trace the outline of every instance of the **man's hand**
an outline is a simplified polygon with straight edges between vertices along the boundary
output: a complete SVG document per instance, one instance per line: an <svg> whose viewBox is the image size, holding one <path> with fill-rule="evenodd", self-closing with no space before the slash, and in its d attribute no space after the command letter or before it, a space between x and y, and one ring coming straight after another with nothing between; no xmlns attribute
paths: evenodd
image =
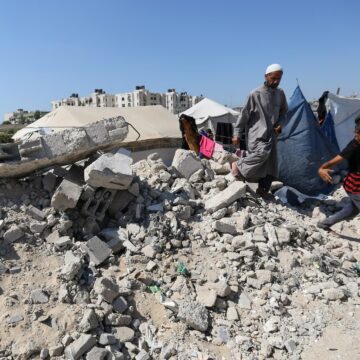
<svg viewBox="0 0 360 360"><path fill-rule="evenodd" d="M232 139L232 144L236 146L240 145L239 144L239 137L237 136L233 136Z"/></svg>
<svg viewBox="0 0 360 360"><path fill-rule="evenodd" d="M280 134L282 129L280 124L277 125L273 127L275 128L273 128L276 135L279 135Z"/></svg>
<svg viewBox="0 0 360 360"><path fill-rule="evenodd" d="M318 171L318 173L322 180L330 184L334 183L333 182L333 180L330 174L330 173L334 172L334 170L328 169L321 169L321 167Z"/></svg>

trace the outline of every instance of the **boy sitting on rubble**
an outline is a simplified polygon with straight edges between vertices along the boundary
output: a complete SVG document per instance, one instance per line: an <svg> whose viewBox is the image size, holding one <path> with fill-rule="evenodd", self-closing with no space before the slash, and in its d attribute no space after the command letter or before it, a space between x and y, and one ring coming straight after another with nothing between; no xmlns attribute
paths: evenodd
<svg viewBox="0 0 360 360"><path fill-rule="evenodd" d="M349 171L344 181L343 186L349 197L348 201L344 207L338 212L321 221L319 221L317 225L322 228L327 228L349 216L356 209L360 212L360 116L355 121L355 134L354 138L341 152L341 153L330 160L321 165L318 171L319 175L324 182L332 183L331 168L337 165L345 159L348 161Z"/></svg>

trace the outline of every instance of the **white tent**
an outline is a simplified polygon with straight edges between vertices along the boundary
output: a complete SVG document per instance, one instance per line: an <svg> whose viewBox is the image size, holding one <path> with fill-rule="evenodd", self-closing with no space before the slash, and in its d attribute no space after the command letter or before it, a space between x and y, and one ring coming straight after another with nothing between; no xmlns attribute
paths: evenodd
<svg viewBox="0 0 360 360"><path fill-rule="evenodd" d="M193 106L182 113L183 114L190 116L194 118L199 129L205 129L210 128L216 134L217 124L220 123L227 123L235 124L239 112L235 111L212 100L207 98L205 98Z"/></svg>
<svg viewBox="0 0 360 360"><path fill-rule="evenodd" d="M326 103L327 110L331 113L334 122L335 132L338 144L341 150L353 139L354 135L355 118L360 115L360 98L347 98L339 96L329 93Z"/></svg>
<svg viewBox="0 0 360 360"><path fill-rule="evenodd" d="M157 106L149 106L126 108L113 108L109 107L101 108L97 108L70 106L69 107L63 106L47 114L41 118L15 133L13 137L14 141L19 140L31 132L37 131L54 132L61 131L67 128L78 127L82 127L100 120L117 116L121 116L137 130L140 134L139 140L145 140L167 138L181 138L181 134L179 128L178 118L158 104ZM133 128L129 127L129 133L125 142L135 141L138 135Z"/></svg>

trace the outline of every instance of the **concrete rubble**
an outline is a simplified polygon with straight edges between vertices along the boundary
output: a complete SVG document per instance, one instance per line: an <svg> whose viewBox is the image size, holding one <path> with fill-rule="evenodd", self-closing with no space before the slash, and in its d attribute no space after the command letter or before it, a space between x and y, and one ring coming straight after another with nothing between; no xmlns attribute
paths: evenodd
<svg viewBox="0 0 360 360"><path fill-rule="evenodd" d="M123 117L116 117L114 118L109 118L90 124L85 127L67 128L62 131L53 133L33 132L26 135L19 143L11 144L6 144L0 147L7 155L4 162L0 162L0 177L15 177L24 176L38 170L49 166L58 165L70 164L85 158L90 155L95 151L102 150L109 150L119 147L128 134L128 126Z"/></svg>
<svg viewBox="0 0 360 360"><path fill-rule="evenodd" d="M360 245L354 238L360 239L360 215L336 225L334 230L347 232L347 239L315 227L316 219L337 209L336 203L311 201L296 208L275 202L267 203L256 197L246 184L227 175L216 174L213 164L207 160L199 160L191 151L177 150L172 166L167 167L157 154L133 164L130 154L122 152L98 154L68 166L48 168L45 172L18 180L0 179L0 305L3 325L0 330L0 359L56 358L63 359L253 359L302 359L304 353L320 339L329 326L344 326L351 337L359 331ZM334 195L340 199L344 195L340 187ZM99 141L106 135L95 135Z"/></svg>

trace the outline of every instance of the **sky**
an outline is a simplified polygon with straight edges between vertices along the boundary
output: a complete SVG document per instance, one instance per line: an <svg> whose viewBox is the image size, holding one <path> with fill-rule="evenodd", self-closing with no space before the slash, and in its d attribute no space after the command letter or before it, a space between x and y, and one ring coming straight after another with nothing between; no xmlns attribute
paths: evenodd
<svg viewBox="0 0 360 360"><path fill-rule="evenodd" d="M148 90L155 92L166 92L170 87L194 95L203 95L230 107L242 105L250 91L262 84L265 68L272 63L279 63L285 68L281 86L289 99L298 82L307 100L319 98L325 89L335 93L340 87L340 95L347 96L355 92L360 95L360 48L357 40L360 30L360 0L333 1L243 0L109 0L0 0L0 44L1 48L0 75L0 122L5 113L21 108L28 110L51 110L51 101L68 97L72 93L78 93L80 97L88 95L96 88L101 88L112 94L134 90L136 85L145 85Z"/></svg>

